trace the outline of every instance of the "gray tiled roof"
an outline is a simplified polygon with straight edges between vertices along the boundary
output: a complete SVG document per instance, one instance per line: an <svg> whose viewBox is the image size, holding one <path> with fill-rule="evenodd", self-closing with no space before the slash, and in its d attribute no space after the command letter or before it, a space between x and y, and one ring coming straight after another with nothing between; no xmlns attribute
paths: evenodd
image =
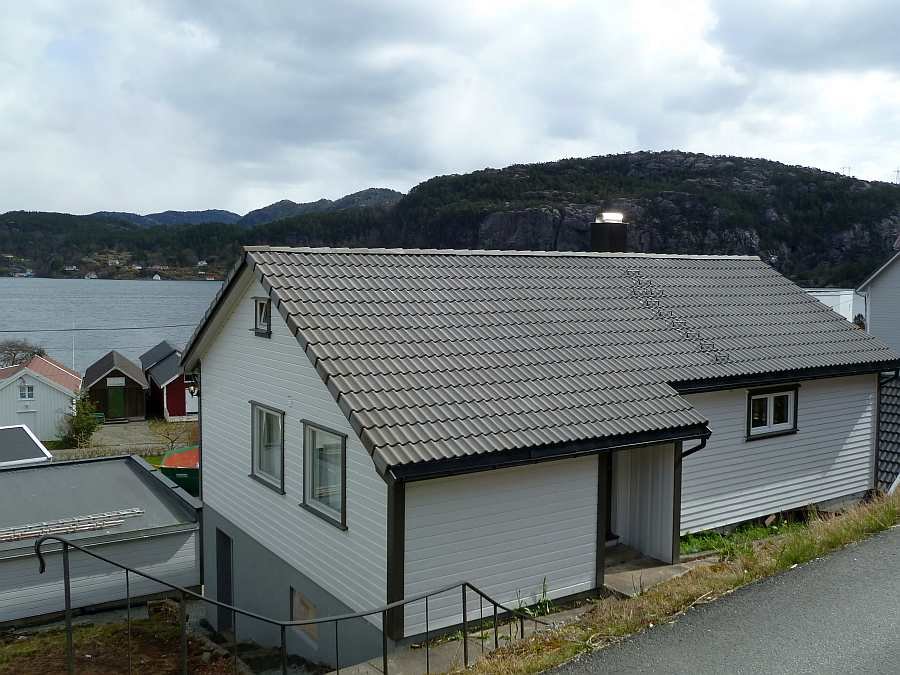
<svg viewBox="0 0 900 675"><path fill-rule="evenodd" d="M879 442L878 465L876 469L876 487L887 491L900 474L900 382L894 380L884 384L881 389L879 400L878 420L879 424Z"/></svg>
<svg viewBox="0 0 900 675"><path fill-rule="evenodd" d="M755 257L519 252L251 248L245 256L369 451L388 466L498 451L603 439L637 433L693 427L706 421L672 386L693 381L861 365L872 370L899 357L886 346L855 328Z"/></svg>
<svg viewBox="0 0 900 675"><path fill-rule="evenodd" d="M164 340L142 354L139 359L142 368L145 372L177 350L168 341Z"/></svg>
<svg viewBox="0 0 900 675"><path fill-rule="evenodd" d="M118 370L144 388L148 388L148 384L142 370L139 366L117 351L113 350L109 352L89 366L85 370L82 387L87 390L95 384L111 370Z"/></svg>

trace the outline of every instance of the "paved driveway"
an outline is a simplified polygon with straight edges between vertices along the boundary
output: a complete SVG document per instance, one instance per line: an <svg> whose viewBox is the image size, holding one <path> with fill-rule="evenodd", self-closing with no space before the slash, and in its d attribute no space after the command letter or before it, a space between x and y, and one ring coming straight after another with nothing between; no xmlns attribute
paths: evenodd
<svg viewBox="0 0 900 675"><path fill-rule="evenodd" d="M728 597L693 610L673 624L658 627L610 648L582 658L554 672L571 675L586 673L843 673L900 673L900 526L822 559L745 588Z"/></svg>

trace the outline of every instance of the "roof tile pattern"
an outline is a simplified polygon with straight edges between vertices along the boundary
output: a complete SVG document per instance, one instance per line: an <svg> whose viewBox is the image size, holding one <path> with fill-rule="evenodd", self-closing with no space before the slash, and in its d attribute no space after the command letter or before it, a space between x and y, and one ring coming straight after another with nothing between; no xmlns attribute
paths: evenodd
<svg viewBox="0 0 900 675"><path fill-rule="evenodd" d="M898 355L843 320L755 257L735 257L513 252L249 248L246 257L367 448L392 465L700 425L706 421L670 385L691 380L894 360Z"/></svg>

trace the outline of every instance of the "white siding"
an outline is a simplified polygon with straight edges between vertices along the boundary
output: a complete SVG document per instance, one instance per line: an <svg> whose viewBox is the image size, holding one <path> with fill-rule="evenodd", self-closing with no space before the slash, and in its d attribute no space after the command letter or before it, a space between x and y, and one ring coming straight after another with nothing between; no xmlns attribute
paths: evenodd
<svg viewBox="0 0 900 675"><path fill-rule="evenodd" d="M802 381L798 396L798 433L750 441L746 441L747 391L742 389L685 396L695 408L709 419L712 436L706 448L683 459L681 533L700 531L859 492L873 486L873 436L876 375Z"/></svg>
<svg viewBox="0 0 900 675"><path fill-rule="evenodd" d="M613 454L613 478L612 531L619 536L622 543L651 557L666 562L672 562L674 532L673 513L674 491L674 445L663 445L618 452Z"/></svg>
<svg viewBox="0 0 900 675"><path fill-rule="evenodd" d="M256 280L241 283L234 291L242 295L205 354L201 354L202 382L203 502L354 610L374 608L386 603L386 515L387 489L368 454L296 340L273 307L271 340L254 335L252 297L266 295ZM342 531L297 505L303 500L302 422L303 418L347 434L347 531ZM248 477L251 467L251 400L285 411L285 495L281 495ZM284 587L284 607L286 608L289 589ZM380 616L371 621L380 625Z"/></svg>
<svg viewBox="0 0 900 675"><path fill-rule="evenodd" d="M591 456L408 484L406 491L406 547L404 595L408 597L459 581L468 581L498 601L517 607L517 591L523 600L536 600L546 577L550 597L559 597L593 589L596 571L597 457ZM459 592L429 600L429 625L431 629L461 622L461 599ZM408 605L405 612L405 633L411 636L425 630L424 601ZM471 594L468 608L471 619L479 615L478 598Z"/></svg>
<svg viewBox="0 0 900 675"><path fill-rule="evenodd" d="M851 323L858 314L865 316L865 298L853 289L822 288L820 289L805 289L807 293L815 298Z"/></svg>
<svg viewBox="0 0 900 675"><path fill-rule="evenodd" d="M59 427L66 413L71 410L72 395L64 393L50 386L26 372L13 376L13 381L0 389L0 426L26 424L41 441L55 440L59 435ZM27 383L34 386L34 400L21 402L18 398L19 390L17 382L23 376Z"/></svg>
<svg viewBox="0 0 900 675"><path fill-rule="evenodd" d="M867 328L868 332L879 338L895 350L900 350L900 266L895 262L882 271L866 290L867 322Z"/></svg>
<svg viewBox="0 0 900 675"><path fill-rule="evenodd" d="M0 559L0 623L65 610L61 553L52 553L46 556L48 570L43 574L39 574L38 561L34 554L16 558ZM199 566L198 533L194 531L95 546L92 551L179 586L195 586L200 583ZM72 605L76 608L125 599L124 571L77 551L71 551L70 558ZM165 591L166 587L132 575L131 590L133 597Z"/></svg>

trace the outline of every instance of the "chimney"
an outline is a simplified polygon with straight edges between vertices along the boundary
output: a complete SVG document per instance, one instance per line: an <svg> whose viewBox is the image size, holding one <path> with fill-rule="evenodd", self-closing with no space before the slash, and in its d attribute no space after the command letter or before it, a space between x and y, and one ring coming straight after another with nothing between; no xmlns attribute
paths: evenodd
<svg viewBox="0 0 900 675"><path fill-rule="evenodd" d="M620 212L603 212L591 226L591 252L625 252L627 247L627 225L624 221L624 214Z"/></svg>

